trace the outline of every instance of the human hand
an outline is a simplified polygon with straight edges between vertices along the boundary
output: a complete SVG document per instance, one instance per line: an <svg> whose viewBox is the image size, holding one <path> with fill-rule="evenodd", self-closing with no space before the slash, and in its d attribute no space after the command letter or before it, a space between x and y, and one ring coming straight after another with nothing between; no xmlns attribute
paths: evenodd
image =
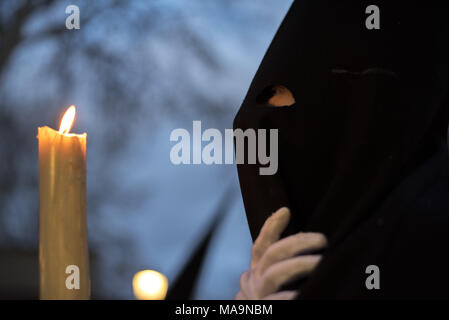
<svg viewBox="0 0 449 320"><path fill-rule="evenodd" d="M310 254L327 246L327 240L323 233L302 232L289 236L279 240L281 233L284 231L290 220L290 210L284 206L278 210L266 220L252 248L252 256L250 266L250 270L245 271L240 278L240 290L234 299L241 300L263 299L266 300L290 300L296 298L298 291L278 291L281 286L293 280L304 277L311 273L315 268L321 259L321 255Z"/></svg>

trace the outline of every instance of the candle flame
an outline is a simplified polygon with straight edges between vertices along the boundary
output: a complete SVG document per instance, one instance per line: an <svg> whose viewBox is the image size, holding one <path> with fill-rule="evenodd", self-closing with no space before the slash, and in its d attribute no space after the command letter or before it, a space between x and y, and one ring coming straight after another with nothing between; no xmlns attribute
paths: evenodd
<svg viewBox="0 0 449 320"><path fill-rule="evenodd" d="M64 134L69 133L74 123L75 116L76 112L76 109L74 105L71 105L67 110L64 115L61 121L59 132L60 134Z"/></svg>
<svg viewBox="0 0 449 320"><path fill-rule="evenodd" d="M168 287L168 281L166 277L162 274L156 271L152 270L144 270L135 274L133 278L133 290L135 295L137 299L142 300L164 300L166 296Z"/></svg>

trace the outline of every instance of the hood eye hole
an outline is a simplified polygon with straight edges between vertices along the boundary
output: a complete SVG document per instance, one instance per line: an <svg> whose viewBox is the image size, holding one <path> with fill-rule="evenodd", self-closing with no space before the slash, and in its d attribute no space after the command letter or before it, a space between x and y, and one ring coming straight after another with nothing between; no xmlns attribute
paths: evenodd
<svg viewBox="0 0 449 320"><path fill-rule="evenodd" d="M271 85L262 90L262 91L256 98L256 102L260 105L275 107L284 107L293 105L295 103L295 99L291 91L286 87L282 85Z"/></svg>

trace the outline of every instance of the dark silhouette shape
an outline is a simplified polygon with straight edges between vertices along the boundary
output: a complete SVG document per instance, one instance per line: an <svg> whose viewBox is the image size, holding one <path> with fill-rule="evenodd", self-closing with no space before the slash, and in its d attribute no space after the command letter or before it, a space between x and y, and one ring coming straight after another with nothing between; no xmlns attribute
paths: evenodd
<svg viewBox="0 0 449 320"><path fill-rule="evenodd" d="M173 285L169 287L169 291L166 300L190 300L193 296L195 287L200 274L212 239L214 235L226 214L233 203L234 190L233 190L232 186L227 189L217 207L215 216L207 232L204 237L197 246L193 253L178 276Z"/></svg>

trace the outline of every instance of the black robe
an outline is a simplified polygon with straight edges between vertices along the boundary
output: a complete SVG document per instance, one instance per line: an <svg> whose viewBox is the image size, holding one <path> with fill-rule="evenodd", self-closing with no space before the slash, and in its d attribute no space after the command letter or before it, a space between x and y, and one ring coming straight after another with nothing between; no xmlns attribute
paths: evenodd
<svg viewBox="0 0 449 320"><path fill-rule="evenodd" d="M330 240L323 259L311 276L289 286L301 290L300 298L384 298L449 297L449 262L447 250L449 229L449 164L447 140L449 113L449 5L441 1L423 5L408 1L372 2L354 1L323 1L312 0L294 2L274 38L253 80L234 122L234 128L279 129L279 168L275 175L267 176L259 175L260 164L238 164L238 172L248 223L254 240L267 217L281 206L288 206L292 212L292 220L283 236L301 231L323 232ZM296 103L285 107L268 107L262 102L269 97L272 85L283 85L293 93ZM367 30L365 7L374 3L380 8L380 29ZM367 290L365 268L374 264L380 269L380 289Z"/></svg>

